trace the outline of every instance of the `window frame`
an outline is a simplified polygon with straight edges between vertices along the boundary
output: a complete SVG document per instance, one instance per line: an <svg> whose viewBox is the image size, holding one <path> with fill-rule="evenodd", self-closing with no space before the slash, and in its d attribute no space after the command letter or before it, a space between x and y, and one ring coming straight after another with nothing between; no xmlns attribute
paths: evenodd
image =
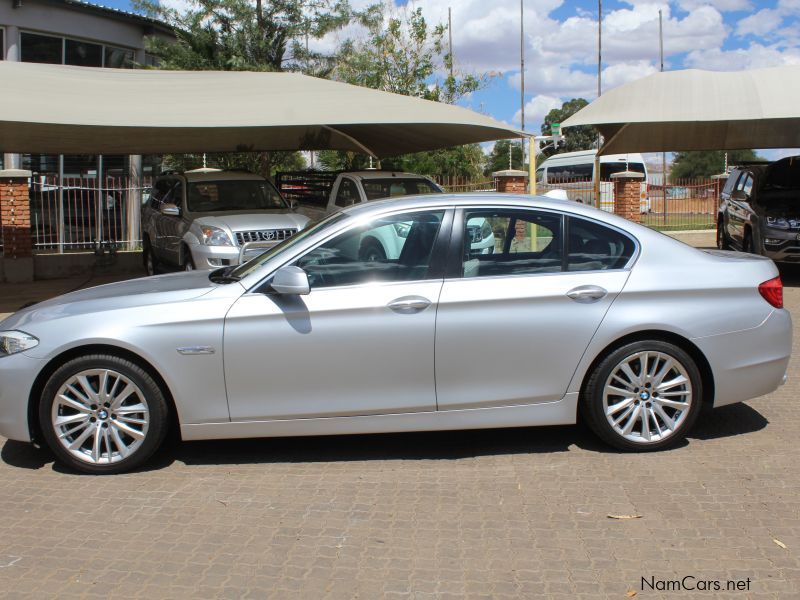
<svg viewBox="0 0 800 600"><path fill-rule="evenodd" d="M453 235L453 227L456 209L451 206L436 205L428 207L416 207L412 209L395 210L374 215L373 218L385 218L400 215L427 212L443 211L442 223L433 246L428 274L426 279L402 281L383 281L330 286L315 289L323 290L351 289L368 285L373 286L404 285L445 279L449 248ZM271 294L270 285L275 274L279 269L292 264L311 252L335 238L346 233L352 229L361 226L361 219L347 218L342 226L334 227L330 234L308 246L293 252L284 260L270 270L269 274L264 277L250 289L248 293ZM315 292L313 287L310 292Z"/></svg>
<svg viewBox="0 0 800 600"><path fill-rule="evenodd" d="M66 64L66 44L68 40L74 42L92 44L97 45L101 47L101 63L100 67L86 67L89 68L106 68L106 53L107 49L116 50L121 50L132 53L133 57L132 63L130 67L118 67L121 68L133 68L136 63L136 59L137 49L121 45L108 43L104 41L94 39L72 36L26 28L20 28L17 41L20 59L22 56L23 47L22 38L23 34L29 34L59 39L61 42L61 59L60 63L38 63L41 64ZM0 53L4 53L4 47ZM5 30L5 26L0 27Z"/></svg>
<svg viewBox="0 0 800 600"><path fill-rule="evenodd" d="M530 207L507 205L488 206L484 205L466 206L462 205L456 208L451 229L450 243L447 250L447 258L445 280L488 280L500 278L519 277L532 277L562 275L584 275L588 273L604 273L630 270L638 259L640 252L640 244L638 239L628 232L612 224L593 218L541 207ZM463 241L466 230L465 216L467 212L485 211L484 210L531 212L538 212L559 216L561 220L561 255L562 259L561 270L547 273L529 273L464 277L463 272ZM574 271L568 270L568 245L570 221L572 218L587 221L606 228L625 236L633 242L634 250L627 262L621 268Z"/></svg>

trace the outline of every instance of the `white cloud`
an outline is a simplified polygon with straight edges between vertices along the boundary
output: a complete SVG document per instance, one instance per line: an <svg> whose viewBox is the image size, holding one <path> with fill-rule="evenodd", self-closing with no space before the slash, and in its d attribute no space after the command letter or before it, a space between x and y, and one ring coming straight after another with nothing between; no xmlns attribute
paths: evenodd
<svg viewBox="0 0 800 600"><path fill-rule="evenodd" d="M793 48L783 49L773 46L765 46L758 43L752 43L749 47L730 50L723 50L719 48L708 50L700 50L689 53L685 61L687 67L711 70L726 70L730 71L796 64L800 64L800 48Z"/></svg>
<svg viewBox="0 0 800 600"><path fill-rule="evenodd" d="M709 5L722 12L740 11L751 10L753 6L749 0L678 0L677 5L685 11L691 11L705 5Z"/></svg>
<svg viewBox="0 0 800 600"><path fill-rule="evenodd" d="M558 97L543 95L537 95L530 99L525 105L525 112L526 130L539 132L540 126L548 112L555 108L560 108L564 102ZM512 120L515 126L519 128L521 121L521 110L517 110Z"/></svg>
<svg viewBox="0 0 800 600"><path fill-rule="evenodd" d="M763 36L778 28L783 21L783 17L779 10L772 9L763 9L755 13L742 19L738 23L736 29L737 36L745 36L749 34L759 36Z"/></svg>

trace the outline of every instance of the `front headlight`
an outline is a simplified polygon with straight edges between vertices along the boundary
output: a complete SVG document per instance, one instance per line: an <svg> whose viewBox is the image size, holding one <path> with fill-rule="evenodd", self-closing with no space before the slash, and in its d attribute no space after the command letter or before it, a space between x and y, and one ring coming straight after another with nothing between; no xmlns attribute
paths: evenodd
<svg viewBox="0 0 800 600"><path fill-rule="evenodd" d="M410 223L402 222L398 222L393 224L397 235L402 238L407 238L409 234L411 227Z"/></svg>
<svg viewBox="0 0 800 600"><path fill-rule="evenodd" d="M37 346L39 342L37 338L26 333L12 330L13 331L4 331L0 332L0 356L9 355L28 350Z"/></svg>
<svg viewBox="0 0 800 600"><path fill-rule="evenodd" d="M784 218L780 217L769 217L769 215L766 219L767 226L772 228L779 229L789 229L790 226L788 221Z"/></svg>
<svg viewBox="0 0 800 600"><path fill-rule="evenodd" d="M204 245L213 246L233 246L232 242L229 236L223 229L211 226L200 226L201 236L201 240Z"/></svg>

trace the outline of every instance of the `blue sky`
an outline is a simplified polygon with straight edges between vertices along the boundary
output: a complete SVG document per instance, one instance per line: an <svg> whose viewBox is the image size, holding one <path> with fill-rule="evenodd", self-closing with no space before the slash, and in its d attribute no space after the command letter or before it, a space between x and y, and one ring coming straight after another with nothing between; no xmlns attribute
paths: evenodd
<svg viewBox="0 0 800 600"><path fill-rule="evenodd" d="M734 70L800 63L800 0L677 0L669 2L604 0L603 5L603 90L654 73L659 68L658 9L664 14L665 69L698 68L716 70ZM552 108L573 97L595 98L596 92L597 48L597 1L524 0L526 73L525 77L526 129L539 129L543 116ZM506 122L519 126L520 106L519 32L519 0L397 0L395 10L403 10L404 5L419 6L430 23L446 22L448 6L452 8L454 52L457 69L466 72L495 74L488 86L461 103ZM358 30L348 30L321 42L321 47L330 47L345 36L358 36ZM130 10L128 0L104 0L105 5ZM350 0L353 6L372 4L374 0ZM173 5L185 4L186 0L162 0Z"/></svg>

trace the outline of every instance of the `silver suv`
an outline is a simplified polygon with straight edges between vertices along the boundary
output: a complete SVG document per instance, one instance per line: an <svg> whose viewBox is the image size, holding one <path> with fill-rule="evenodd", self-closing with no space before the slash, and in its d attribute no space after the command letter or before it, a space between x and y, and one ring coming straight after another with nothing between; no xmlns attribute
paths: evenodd
<svg viewBox="0 0 800 600"><path fill-rule="evenodd" d="M157 178L153 185L150 198L142 209L143 261L148 274L154 274L161 265L185 270L210 269L239 264L305 228L309 221L308 217L295 213L271 183L263 177L250 173L212 169L199 169L179 174L169 174Z"/></svg>

